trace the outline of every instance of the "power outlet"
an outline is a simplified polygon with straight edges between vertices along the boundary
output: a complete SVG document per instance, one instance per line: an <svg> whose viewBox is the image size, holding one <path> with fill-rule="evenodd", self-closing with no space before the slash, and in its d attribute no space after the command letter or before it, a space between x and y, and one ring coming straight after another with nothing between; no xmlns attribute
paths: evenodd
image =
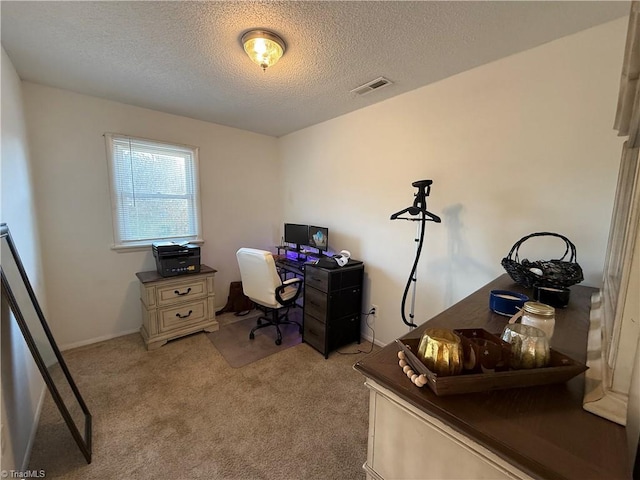
<svg viewBox="0 0 640 480"><path fill-rule="evenodd" d="M377 305L373 304L372 303L369 311L371 316L374 317L374 321L376 319L379 314L379 309Z"/></svg>

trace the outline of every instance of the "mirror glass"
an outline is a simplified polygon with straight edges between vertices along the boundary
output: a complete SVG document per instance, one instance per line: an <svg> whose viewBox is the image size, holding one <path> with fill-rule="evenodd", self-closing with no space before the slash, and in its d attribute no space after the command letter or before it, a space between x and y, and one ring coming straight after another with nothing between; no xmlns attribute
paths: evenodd
<svg viewBox="0 0 640 480"><path fill-rule="evenodd" d="M0 256L1 262L2 300L7 302L38 367L59 410L88 463L91 463L91 416L73 380L48 326L25 271L6 224L1 224L1 245Z"/></svg>

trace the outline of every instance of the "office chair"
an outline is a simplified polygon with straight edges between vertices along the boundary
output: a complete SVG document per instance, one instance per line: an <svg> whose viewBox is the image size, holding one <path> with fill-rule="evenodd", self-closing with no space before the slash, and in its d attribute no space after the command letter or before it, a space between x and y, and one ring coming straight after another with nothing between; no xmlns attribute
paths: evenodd
<svg viewBox="0 0 640 480"><path fill-rule="evenodd" d="M240 270L243 290L244 294L252 300L261 310L265 311L265 316L261 316L257 321L257 325L250 331L249 339L255 339L254 334L256 330L270 326L275 326L277 332L276 345L280 345L282 341L282 335L279 325L284 324L293 324L298 325L301 334L303 330L300 323L289 320L288 315L289 308L294 305L302 289L302 280L298 278L293 278L283 282L278 274L272 254L267 251L250 248L240 248L236 254ZM280 309L287 308L284 313L280 315Z"/></svg>

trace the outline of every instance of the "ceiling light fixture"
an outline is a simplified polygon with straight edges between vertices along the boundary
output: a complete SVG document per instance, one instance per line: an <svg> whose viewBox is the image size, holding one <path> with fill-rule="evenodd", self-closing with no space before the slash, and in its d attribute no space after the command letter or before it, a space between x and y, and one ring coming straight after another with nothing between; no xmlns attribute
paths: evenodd
<svg viewBox="0 0 640 480"><path fill-rule="evenodd" d="M245 51L250 58L265 71L269 67L275 64L285 52L286 46L284 40L274 33L266 30L250 30L243 35L241 41Z"/></svg>

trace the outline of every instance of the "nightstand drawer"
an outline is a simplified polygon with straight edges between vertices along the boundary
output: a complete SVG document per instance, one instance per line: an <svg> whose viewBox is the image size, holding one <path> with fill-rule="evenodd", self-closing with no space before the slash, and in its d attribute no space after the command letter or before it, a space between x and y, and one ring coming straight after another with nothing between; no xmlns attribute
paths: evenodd
<svg viewBox="0 0 640 480"><path fill-rule="evenodd" d="M183 281L157 287L157 296L158 306L163 306L173 304L177 302L189 302L195 299L205 297L207 296L207 282L206 278L202 277L187 282Z"/></svg>
<svg viewBox="0 0 640 480"><path fill-rule="evenodd" d="M171 340L203 330L209 332L218 330L219 326L215 316L215 300L214 277L216 271L206 265L202 264L199 272L164 278L156 271L137 272L136 276L140 282L140 295L142 306L142 323L140 332L149 351L158 348Z"/></svg>
<svg viewBox="0 0 640 480"><path fill-rule="evenodd" d="M181 304L172 308L166 308L159 310L159 333L163 333L172 330L178 329L202 322L206 321L208 316L207 300L204 299L198 302L192 302L185 304Z"/></svg>

